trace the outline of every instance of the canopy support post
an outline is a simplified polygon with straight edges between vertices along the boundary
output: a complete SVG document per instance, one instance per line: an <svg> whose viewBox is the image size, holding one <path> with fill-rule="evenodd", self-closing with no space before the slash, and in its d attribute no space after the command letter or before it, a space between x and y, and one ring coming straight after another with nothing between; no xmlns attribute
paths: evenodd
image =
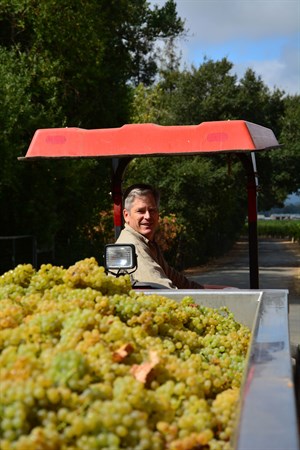
<svg viewBox="0 0 300 450"><path fill-rule="evenodd" d="M127 166L132 159L133 158L127 157L125 158L112 158L112 181L111 188L113 204L114 227L115 233L115 239L117 239L122 229L123 220L122 205L122 187L123 175Z"/></svg>
<svg viewBox="0 0 300 450"><path fill-rule="evenodd" d="M258 243L257 220L257 199L258 179L256 167L255 153L251 151L250 155L237 153L247 173L247 183L248 205L248 231L249 253L249 263L250 285L250 289L259 289L259 276L258 253Z"/></svg>

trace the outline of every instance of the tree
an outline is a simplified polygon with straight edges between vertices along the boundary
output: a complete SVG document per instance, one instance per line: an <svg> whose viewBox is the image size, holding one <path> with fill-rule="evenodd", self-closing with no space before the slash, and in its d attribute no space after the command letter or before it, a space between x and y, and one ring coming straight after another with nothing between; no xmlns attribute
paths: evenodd
<svg viewBox="0 0 300 450"><path fill-rule="evenodd" d="M234 101L237 95L236 76L231 74L232 64L225 57L220 61L205 60L205 62L197 68L193 65L190 70L185 69L182 73L178 71L173 74L171 89L170 86L170 75L162 80L161 85L163 89L166 88L165 95L166 96L165 103L168 109L172 111L170 118L173 124L198 124L205 121L216 120L224 120L236 118L236 107Z"/></svg>
<svg viewBox="0 0 300 450"><path fill-rule="evenodd" d="M197 264L202 264L212 257L222 254L232 246L240 232L245 220L247 205L246 190L237 189L238 182L243 175L241 165L233 164L230 172L226 163L226 159L221 162L218 158L201 156L173 157L137 158L129 165L126 175L126 186L136 182L146 182L157 186L161 193L161 216L174 214L179 224L184 225L184 230L181 234L179 244L174 255L174 251L167 252L166 256L180 269Z"/></svg>
<svg viewBox="0 0 300 450"><path fill-rule="evenodd" d="M300 95L294 96L287 96L284 101L285 108L285 112L281 119L281 131L279 137L279 141L283 148L281 148L271 154L271 159L273 174L271 187L273 192L276 194L277 204L273 204L272 206L282 206L288 194L291 194L298 191L300 186Z"/></svg>
<svg viewBox="0 0 300 450"><path fill-rule="evenodd" d="M146 0L92 0L86 1L60 0L39 1L33 0L21 0L17 2L2 0L0 8L0 98L2 106L1 113L0 147L1 161L0 209L4 212L0 227L0 235L33 234L37 236L39 245L48 245L54 236L60 240L60 250L66 241L72 242L65 253L70 258L76 242L80 240L85 231L93 226L99 217L99 211L108 208L110 185L110 161L56 161L27 164L19 162L17 158L24 155L36 129L69 126L92 128L120 126L128 122L133 83L139 78L150 84L156 72L155 49L158 40L167 40L183 33L183 23L177 15L174 0L168 0L163 7L151 8ZM83 247L77 253L77 259L91 249Z"/></svg>
<svg viewBox="0 0 300 450"><path fill-rule="evenodd" d="M32 86L39 96L49 95L43 92L43 87L40 83L51 76L56 78L56 104L61 106L65 112L68 126L81 126L86 128L113 127L127 122L131 90L128 81L151 83L157 71L155 44L159 40L167 40L183 33L183 22L177 17L176 6L173 0L169 0L160 8L156 5L152 11L147 0L113 0L109 2L105 0L74 1L70 0L39 2L32 0L15 3L3 0L0 11L0 28L6 31L2 35L2 45L7 48L19 48L21 52L27 54L32 65L42 56L45 63L37 72L36 85Z"/></svg>
<svg viewBox="0 0 300 450"><path fill-rule="evenodd" d="M246 174L238 158L215 155L210 157L166 158L136 160L133 166L128 172L131 181L147 180L159 185L163 195L162 203L168 214L174 213L180 222L185 225L186 233L181 252L181 265L185 266L191 263L201 262L228 249L242 230L247 215ZM164 125L184 124L191 125L207 121L237 119L242 119L271 128L279 135L282 125L284 110L283 92L277 90L270 92L261 79L251 70L247 70L240 82L232 72L232 64L224 57L221 61L206 60L199 68L192 67L181 72L177 68L162 72L162 77L156 85L151 87L140 86L136 89L134 99L134 121L145 120ZM273 171L271 152L266 155L257 155L259 171L263 188L259 195L260 202L277 198L269 189Z"/></svg>
<svg viewBox="0 0 300 450"><path fill-rule="evenodd" d="M237 104L237 108L240 113L240 117L247 121L256 123L271 129L279 141L285 107L284 104L284 92L277 89L271 92L260 77L256 75L252 69L248 69L240 81L238 95L236 100ZM279 192L274 191L274 186L275 168L272 162L273 158L277 158L278 154L278 150L273 150L269 152L257 152L256 157L259 185L258 206L260 210L268 208L277 203L279 198Z"/></svg>
<svg viewBox="0 0 300 450"><path fill-rule="evenodd" d="M284 104L283 100L284 92L276 88L272 93L270 90L264 83L260 76L257 76L252 69L247 69L239 84L238 95L236 99L237 103L237 110L242 119L253 122L272 129L276 136L279 136L280 130L280 123L284 110Z"/></svg>
<svg viewBox="0 0 300 450"><path fill-rule="evenodd" d="M282 206L288 194L296 192L300 185L299 175L300 153L299 143L300 129L300 117L299 96L284 96L284 92L276 89L272 92L265 86L261 78L256 76L252 70L248 69L241 81L238 99L238 107L244 114L243 118L272 129L282 147L278 149L267 152L257 153L257 163L260 189L258 198L259 210L267 210L275 206Z"/></svg>

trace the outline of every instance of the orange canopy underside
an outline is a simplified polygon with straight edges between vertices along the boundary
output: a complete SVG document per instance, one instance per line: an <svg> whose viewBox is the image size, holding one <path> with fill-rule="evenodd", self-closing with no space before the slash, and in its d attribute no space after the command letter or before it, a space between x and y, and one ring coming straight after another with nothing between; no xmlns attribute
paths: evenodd
<svg viewBox="0 0 300 450"><path fill-rule="evenodd" d="M144 124L130 124L117 128L88 130L77 128L64 128L40 129L36 131L26 155L26 159L31 158L55 158L78 157L112 157L164 155L178 154L176 155L216 152L247 151L254 151L280 147L272 130L243 120L204 122L198 125L178 126L162 126L148 123Z"/></svg>

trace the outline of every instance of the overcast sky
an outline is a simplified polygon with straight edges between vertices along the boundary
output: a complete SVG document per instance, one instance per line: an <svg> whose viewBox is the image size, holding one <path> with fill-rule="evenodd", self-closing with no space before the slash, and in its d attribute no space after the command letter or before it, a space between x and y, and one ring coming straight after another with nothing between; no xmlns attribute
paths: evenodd
<svg viewBox="0 0 300 450"><path fill-rule="evenodd" d="M182 60L190 67L192 63L197 67L202 64L204 56L215 61L225 57L234 64L233 72L240 78L244 75L246 68L252 68L257 76L261 76L264 83L269 86L272 91L275 86L290 94L300 94L300 0L176 0L178 15L185 20L185 26L189 30L186 40L180 40L178 47L182 53ZM163 5L165 0L151 0L151 4Z"/></svg>

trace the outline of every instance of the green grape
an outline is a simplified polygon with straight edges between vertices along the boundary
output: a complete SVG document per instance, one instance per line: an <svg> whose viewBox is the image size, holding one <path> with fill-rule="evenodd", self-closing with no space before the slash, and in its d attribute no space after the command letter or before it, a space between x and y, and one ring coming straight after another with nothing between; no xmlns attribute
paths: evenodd
<svg viewBox="0 0 300 450"><path fill-rule="evenodd" d="M80 388L82 382L85 374L88 372L87 362L83 355L75 350L69 350L57 353L53 358L49 369L48 374L55 386L58 385L68 386L75 390Z"/></svg>
<svg viewBox="0 0 300 450"><path fill-rule="evenodd" d="M10 270L2 275L1 274L0 281L0 287L4 287L3 286L12 284L18 286L24 287L28 287L29 283L30 283L31 279L35 272L35 270L31 264L27 264L21 265L21 264L16 266L13 270Z"/></svg>
<svg viewBox="0 0 300 450"><path fill-rule="evenodd" d="M15 300L19 300L25 293L25 288L22 286L13 283L9 283L9 284L0 285L0 300L7 299Z"/></svg>
<svg viewBox="0 0 300 450"><path fill-rule="evenodd" d="M18 266L0 278L0 450L28 450L40 448L44 450L80 450L129 448L133 450L193 450L201 446L209 450L230 450L230 438L233 432L241 382L251 335L250 330L236 321L232 313L226 308L215 309L196 305L190 296L179 302L155 294L147 295L133 291L128 276L116 278L107 275L94 258L87 258L66 269L46 264L36 271L30 265Z"/></svg>
<svg viewBox="0 0 300 450"><path fill-rule="evenodd" d="M216 422L217 432L221 440L228 441L232 434L234 428L235 416L236 409L238 405L239 396L239 392L238 388L234 388L225 390L216 396L216 397L212 404L211 410Z"/></svg>
<svg viewBox="0 0 300 450"><path fill-rule="evenodd" d="M50 289L56 285L63 283L63 276L66 270L61 267L53 266L50 264L44 264L40 267L39 271L34 274L31 278L30 283L28 287L28 292L35 292L44 291Z"/></svg>
<svg viewBox="0 0 300 450"><path fill-rule="evenodd" d="M116 293L128 292L131 288L130 279L128 275L118 277L108 276L105 273L104 267L99 266L95 258L87 258L68 268L64 276L64 282L68 285L72 287L84 288L89 287L101 291L102 294L111 293L109 294Z"/></svg>
<svg viewBox="0 0 300 450"><path fill-rule="evenodd" d="M8 297L6 297L0 300L0 330L5 328L10 329L14 328L21 324L24 317L23 307L15 301Z"/></svg>

